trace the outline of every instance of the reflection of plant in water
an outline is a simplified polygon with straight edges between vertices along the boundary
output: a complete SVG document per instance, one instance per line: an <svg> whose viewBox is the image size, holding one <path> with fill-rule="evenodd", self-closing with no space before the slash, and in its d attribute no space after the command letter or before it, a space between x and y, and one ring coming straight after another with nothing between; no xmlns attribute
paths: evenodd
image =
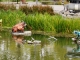
<svg viewBox="0 0 80 60"><path fill-rule="evenodd" d="M10 35L9 32L2 32L1 34L2 38L0 40L0 57L1 55L0 60L6 60L7 59L8 60L66 60L64 59L63 58L63 57L66 51L66 47L69 46L71 46L71 42L70 41L72 40L64 39L63 38L61 39L57 38L59 39L55 42L54 41L54 36L53 38L48 36L41 35L35 34L37 35L27 36L17 36L17 37L16 39L15 35L13 39L13 35L12 37L10 32ZM31 40L31 36L32 37L36 40L40 40L41 42L42 43L38 45L36 44L26 44L28 43L22 44L23 43L16 45L16 44L14 40L17 39L17 38L21 39L23 39L24 42L24 38L26 40ZM48 40L49 37L50 40ZM6 57L6 59L4 58Z"/></svg>
<svg viewBox="0 0 80 60"><path fill-rule="evenodd" d="M74 43L76 44L76 48L74 48L71 50L67 52L67 57L72 60L74 58L80 57L80 44Z"/></svg>

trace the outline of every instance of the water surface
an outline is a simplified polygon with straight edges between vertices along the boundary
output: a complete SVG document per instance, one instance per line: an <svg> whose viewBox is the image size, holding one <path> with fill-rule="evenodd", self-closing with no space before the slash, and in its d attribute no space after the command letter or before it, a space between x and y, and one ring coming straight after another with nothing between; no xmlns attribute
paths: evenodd
<svg viewBox="0 0 80 60"><path fill-rule="evenodd" d="M30 36L14 36L9 32L5 31L1 31L3 32L0 32L0 60L80 60L80 56L79 52L76 52L77 50L79 51L79 45L74 43L75 42L72 42L71 38L57 38L57 40L48 36L46 36L38 34L33 34ZM28 44L27 42L28 40L31 41L33 37L34 40L41 41L41 43L39 44Z"/></svg>

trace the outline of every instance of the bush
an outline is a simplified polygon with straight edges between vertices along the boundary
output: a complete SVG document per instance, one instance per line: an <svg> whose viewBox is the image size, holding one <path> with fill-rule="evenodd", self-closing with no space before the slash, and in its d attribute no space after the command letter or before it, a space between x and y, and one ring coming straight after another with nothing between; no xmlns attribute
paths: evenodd
<svg viewBox="0 0 80 60"><path fill-rule="evenodd" d="M41 5L37 6L31 6L33 7L25 6L20 6L20 10L26 14L26 15L31 14L35 14L36 12L44 14L45 13L47 13L51 15L55 15L54 14L53 8L49 6L44 6ZM0 4L0 10L16 10L16 7L12 4L7 4L9 5L5 4Z"/></svg>
<svg viewBox="0 0 80 60"><path fill-rule="evenodd" d="M0 4L0 10L10 10L8 9L12 10L16 10L16 7L12 4L6 5L8 4Z"/></svg>
<svg viewBox="0 0 80 60"><path fill-rule="evenodd" d="M39 5L41 6L34 6L30 7L26 6L21 6L20 9L22 11L27 15L28 14L33 14L31 13L35 14L36 12L44 14L45 13L47 13L51 15L54 15L54 11L53 11L52 7L48 6L43 6Z"/></svg>

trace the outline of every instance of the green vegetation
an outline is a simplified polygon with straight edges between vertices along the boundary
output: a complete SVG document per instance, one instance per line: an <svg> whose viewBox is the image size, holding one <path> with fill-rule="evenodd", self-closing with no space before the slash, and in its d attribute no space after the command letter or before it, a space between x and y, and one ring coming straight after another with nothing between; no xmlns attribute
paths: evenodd
<svg viewBox="0 0 80 60"><path fill-rule="evenodd" d="M36 13L38 14L32 15L31 14L26 17L25 21L30 25L31 25L34 30L48 31L52 31L56 33L71 33L75 30L80 30L79 26L80 28L80 26L79 22L80 24L80 20L78 19L65 19L61 17L63 16L57 15L52 16L46 13L43 15L44 14L40 14Z"/></svg>
<svg viewBox="0 0 80 60"><path fill-rule="evenodd" d="M9 10L5 11L4 10L0 10L0 19L2 19L3 23L2 21L3 27L11 27L15 24L21 21L22 19L23 21L26 16L24 13L18 10L17 12L17 10L13 11Z"/></svg>
<svg viewBox="0 0 80 60"><path fill-rule="evenodd" d="M13 11L9 10L7 11L1 10L0 13L0 19L4 20L3 21L3 27L8 26L6 27L11 27L20 21L23 20L29 25L32 27L32 30L40 31L44 31L48 32L53 31L55 33L66 33L64 32L68 33L72 33L72 31L76 30L80 30L79 26L80 28L80 26L79 22L80 24L80 20L78 19L65 19L61 17L63 16L57 15L52 16L54 15L51 16L51 15L47 13L43 14L39 13L31 14L29 14L26 16L27 15L22 12L18 10L19 11Z"/></svg>
<svg viewBox="0 0 80 60"><path fill-rule="evenodd" d="M41 6L39 6L43 9L40 10L38 6L33 6L32 8L30 7L26 7L28 6L24 7L26 6L20 8L20 10L16 10L14 6L13 10L12 8L9 8L9 6L5 6L6 9L3 8L5 7L0 5L0 19L2 19L3 20L2 25L3 23L3 27L11 27L15 25L17 23L23 20L24 21L28 24L27 25L31 26L32 30L35 31L43 31L47 32L60 33L64 33L62 34L67 33L71 34L74 30L80 30L80 22L79 18L72 18L74 19L67 18L63 18L63 17L59 15L54 13L51 7L50 9L48 5L46 8ZM31 9L33 10L30 10Z"/></svg>
<svg viewBox="0 0 80 60"><path fill-rule="evenodd" d="M48 14L53 15L54 15L54 11L53 11L52 7L48 6L44 6L40 5L38 6L34 6L30 7L26 6L20 6L20 10L24 12L26 15L31 14L37 13L35 12L42 13L43 14L47 12Z"/></svg>

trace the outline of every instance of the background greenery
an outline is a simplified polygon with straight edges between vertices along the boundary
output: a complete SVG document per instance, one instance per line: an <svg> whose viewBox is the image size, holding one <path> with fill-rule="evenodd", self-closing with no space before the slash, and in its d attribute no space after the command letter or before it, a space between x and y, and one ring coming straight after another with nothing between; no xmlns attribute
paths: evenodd
<svg viewBox="0 0 80 60"><path fill-rule="evenodd" d="M55 33L72 33L72 31L76 30L80 30L80 22L79 18L75 19L64 19L62 16L58 15L51 15L47 13L42 14L42 13L29 14L27 15L21 11L19 10L13 11L9 10L5 11L4 10L0 10L0 19L2 19L3 20L2 25L3 23L3 27L11 27L15 25L17 23L23 20L24 21L28 24L27 25L31 27L33 29L31 30L38 31L42 31L51 32L51 31Z"/></svg>
<svg viewBox="0 0 80 60"><path fill-rule="evenodd" d="M64 18L61 16L57 14L55 14L51 7L47 6L44 7L40 6L27 7L27 6L20 7L20 9L18 10L16 10L15 6L11 5L7 6L3 4L0 4L0 20L1 18L3 22L2 23L2 27L11 27L12 29L12 25L13 26L19 22L23 20L24 21L28 24L27 25L31 27L33 29L31 30L38 31L42 31L51 32L51 31L55 33L71 33L75 30L80 30L80 19L79 21L80 18L71 18L73 19L68 18Z"/></svg>

